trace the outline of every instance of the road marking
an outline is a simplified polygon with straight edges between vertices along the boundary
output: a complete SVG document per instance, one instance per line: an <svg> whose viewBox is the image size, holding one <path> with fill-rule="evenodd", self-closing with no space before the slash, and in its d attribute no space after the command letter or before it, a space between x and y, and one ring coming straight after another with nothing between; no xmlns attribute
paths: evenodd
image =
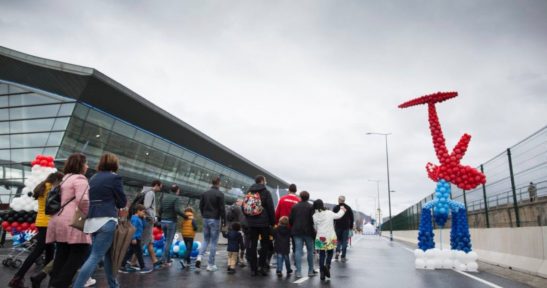
<svg viewBox="0 0 547 288"><path fill-rule="evenodd" d="M491 287L498 288L503 288L503 287L490 282L475 276L469 274L465 272L456 270L452 270L454 271L461 274L473 279Z"/></svg>
<svg viewBox="0 0 547 288"><path fill-rule="evenodd" d="M310 278L308 277L304 277L302 278L301 278L293 282L295 284L299 284L304 282L308 280Z"/></svg>
<svg viewBox="0 0 547 288"><path fill-rule="evenodd" d="M467 273L462 271L459 271L455 269L450 269L452 270L463 275L480 282L491 287L496 288L503 288L503 287L490 282L480 278ZM399 243L396 243L400 246L406 250L412 253L415 251Z"/></svg>

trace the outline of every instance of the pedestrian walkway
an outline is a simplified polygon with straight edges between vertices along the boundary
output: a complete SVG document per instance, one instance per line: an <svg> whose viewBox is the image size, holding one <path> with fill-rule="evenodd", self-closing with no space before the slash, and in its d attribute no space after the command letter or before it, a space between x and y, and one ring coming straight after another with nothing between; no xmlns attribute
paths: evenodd
<svg viewBox="0 0 547 288"><path fill-rule="evenodd" d="M359 236L353 237L353 244L348 253L348 263L332 261L332 279L321 283L319 276L297 279L293 276L277 278L274 267L269 275L252 277L248 268L237 268L237 273L233 275L226 274L226 264L227 254L225 250L225 246L221 246L217 258L218 271L213 273L202 270L181 271L177 258L172 266L155 271L149 274L119 274L121 287L197 287L218 288L255 287L265 288L274 287L320 287L328 285L336 285L336 287L429 287L455 288L466 287L474 288L491 287L530 287L525 285L490 274L482 272L476 273L463 273L450 270L415 270L414 263L413 247L397 242L390 242L384 238L376 236ZM0 283L7 283L15 272L12 268L0 267ZM107 287L104 277L104 273L97 273L97 287ZM6 253L5 249L1 249L0 257ZM30 284L27 277L26 284ZM304 269L307 267L304 260Z"/></svg>

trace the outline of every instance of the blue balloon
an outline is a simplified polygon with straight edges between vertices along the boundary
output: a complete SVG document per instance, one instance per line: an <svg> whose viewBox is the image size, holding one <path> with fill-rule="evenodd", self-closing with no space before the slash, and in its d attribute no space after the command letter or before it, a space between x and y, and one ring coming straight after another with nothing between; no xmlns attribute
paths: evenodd
<svg viewBox="0 0 547 288"><path fill-rule="evenodd" d="M163 253L163 249L159 249L155 251L156 256L158 257L162 257Z"/></svg>
<svg viewBox="0 0 547 288"><path fill-rule="evenodd" d="M197 250L193 250L191 254L191 257L197 257L199 253L199 251Z"/></svg>

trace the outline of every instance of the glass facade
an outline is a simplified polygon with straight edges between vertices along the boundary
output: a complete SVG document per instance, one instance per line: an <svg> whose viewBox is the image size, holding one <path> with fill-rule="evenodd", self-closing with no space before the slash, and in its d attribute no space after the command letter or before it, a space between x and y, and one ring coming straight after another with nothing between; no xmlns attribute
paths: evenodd
<svg viewBox="0 0 547 288"><path fill-rule="evenodd" d="M59 161L66 159L71 153L82 152L88 157L89 167L95 167L101 155L105 152L111 152L119 156L121 165L119 173L124 179L126 191L130 194L140 190L154 179L159 179L167 185L176 184L182 188L187 205L196 204L196 198L211 186L212 177L220 175L222 180L221 189L226 195L226 200L230 202L236 199L238 191L245 191L254 180L250 177L193 152L181 146L89 105L72 99L0 81L0 165L2 169L2 180L4 185L0 189L0 203L9 203L12 197L18 194L24 182L25 176L30 170L28 163L38 154L50 155ZM278 198L275 192L270 186L274 199Z"/></svg>

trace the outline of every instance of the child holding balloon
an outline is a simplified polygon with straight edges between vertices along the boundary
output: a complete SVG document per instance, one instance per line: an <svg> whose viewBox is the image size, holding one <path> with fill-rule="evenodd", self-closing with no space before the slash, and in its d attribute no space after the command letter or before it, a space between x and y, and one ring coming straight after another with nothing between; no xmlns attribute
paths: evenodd
<svg viewBox="0 0 547 288"><path fill-rule="evenodd" d="M193 248L194 237L197 230L197 225L194 218L194 211L192 207L187 207L184 211L185 216L182 222L181 232L186 248L184 258L180 261L181 267L189 269L191 261L190 259ZM186 265L185 267L184 261L186 261Z"/></svg>
<svg viewBox="0 0 547 288"><path fill-rule="evenodd" d="M144 226L145 207L141 204L136 205L135 214L131 218L131 223L136 229L131 242L130 247L122 263L126 263L135 253L140 267L139 273L143 274L150 273L153 269L146 268L144 263L141 239ZM119 270L123 273L132 272L134 273L135 269L126 264L126 266Z"/></svg>

